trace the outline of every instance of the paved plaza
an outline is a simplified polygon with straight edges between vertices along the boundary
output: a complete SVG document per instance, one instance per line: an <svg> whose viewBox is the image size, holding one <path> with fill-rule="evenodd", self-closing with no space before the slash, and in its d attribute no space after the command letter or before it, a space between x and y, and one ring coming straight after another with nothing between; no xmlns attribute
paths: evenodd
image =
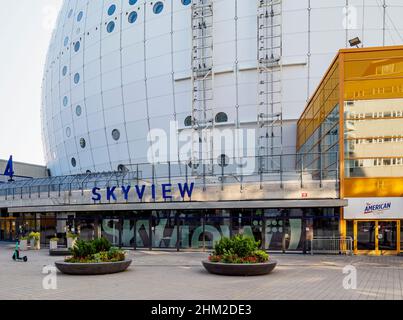
<svg viewBox="0 0 403 320"><path fill-rule="evenodd" d="M208 253L196 252L130 251L127 256L135 261L125 273L97 276L71 276L57 273L57 290L43 290L43 280L46 275L42 273L44 266L53 265L54 261L63 259L63 257L50 257L47 250L25 252L29 259L28 263L13 262L11 258L12 252L12 244L0 244L0 300L11 299L48 299L52 300L69 299L136 299L157 300L168 299L172 300L205 299L219 300L278 299L307 299L311 300L332 299L403 299L403 257L336 256L284 254L271 254L272 258L278 261L278 267L269 275L254 277L229 277L213 275L206 272L199 261L207 257ZM353 265L357 271L357 289L343 289L343 280L346 276L342 270L347 265Z"/></svg>

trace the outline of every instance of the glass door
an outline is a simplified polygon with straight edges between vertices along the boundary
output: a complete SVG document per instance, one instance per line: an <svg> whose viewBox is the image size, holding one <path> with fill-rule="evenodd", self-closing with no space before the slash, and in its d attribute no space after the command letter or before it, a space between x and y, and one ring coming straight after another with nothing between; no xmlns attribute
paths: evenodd
<svg viewBox="0 0 403 320"><path fill-rule="evenodd" d="M357 250L372 251L376 250L375 237L376 226L376 222L374 221L359 221L357 224L357 231L356 242Z"/></svg>
<svg viewBox="0 0 403 320"><path fill-rule="evenodd" d="M379 221L378 224L378 250L380 250L382 255L382 251L396 251L397 249L397 221Z"/></svg>
<svg viewBox="0 0 403 320"><path fill-rule="evenodd" d="M356 254L369 254L380 255L397 254L400 250L400 233L398 232L400 229L400 221L386 220L380 221L354 221L354 250Z"/></svg>

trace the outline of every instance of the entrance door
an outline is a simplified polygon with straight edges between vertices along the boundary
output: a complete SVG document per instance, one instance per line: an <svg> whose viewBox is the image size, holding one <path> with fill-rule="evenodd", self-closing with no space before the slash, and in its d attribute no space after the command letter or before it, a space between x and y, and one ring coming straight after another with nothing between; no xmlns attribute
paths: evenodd
<svg viewBox="0 0 403 320"><path fill-rule="evenodd" d="M369 254L380 255L397 254L400 250L400 233L398 232L400 229L400 221L388 220L369 221L369 220L361 221L363 220L354 221L354 252L357 254Z"/></svg>

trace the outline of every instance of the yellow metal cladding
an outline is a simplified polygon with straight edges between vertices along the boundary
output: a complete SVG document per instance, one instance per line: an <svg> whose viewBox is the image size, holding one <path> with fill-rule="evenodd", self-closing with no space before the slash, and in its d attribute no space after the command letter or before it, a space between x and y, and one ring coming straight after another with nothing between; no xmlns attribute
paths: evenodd
<svg viewBox="0 0 403 320"><path fill-rule="evenodd" d="M345 190L344 193L345 197L352 197L350 198L359 197L403 197L403 178L401 177L391 178L344 178L342 182L344 185Z"/></svg>

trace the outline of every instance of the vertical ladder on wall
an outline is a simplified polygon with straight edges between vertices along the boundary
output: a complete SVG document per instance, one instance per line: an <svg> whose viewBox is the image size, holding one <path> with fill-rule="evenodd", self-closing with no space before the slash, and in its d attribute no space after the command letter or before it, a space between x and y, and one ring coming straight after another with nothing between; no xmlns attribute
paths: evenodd
<svg viewBox="0 0 403 320"><path fill-rule="evenodd" d="M257 50L258 58L258 108L257 112L258 136L258 146L259 166L260 172L267 172L275 170L281 170L281 158L272 156L282 154L283 135L282 122L283 122L282 109L282 4L282 0L258 0L258 46Z"/></svg>
<svg viewBox="0 0 403 320"><path fill-rule="evenodd" d="M213 84L214 80L213 63L213 0L192 0L192 89L193 93L192 112L192 125L193 129L192 144L192 166L193 170L197 169L200 163L199 158L205 161L209 158L210 170L212 170L212 162L213 144L212 140L207 133L211 133L214 126L213 95ZM204 149L200 155L200 145L201 141Z"/></svg>

